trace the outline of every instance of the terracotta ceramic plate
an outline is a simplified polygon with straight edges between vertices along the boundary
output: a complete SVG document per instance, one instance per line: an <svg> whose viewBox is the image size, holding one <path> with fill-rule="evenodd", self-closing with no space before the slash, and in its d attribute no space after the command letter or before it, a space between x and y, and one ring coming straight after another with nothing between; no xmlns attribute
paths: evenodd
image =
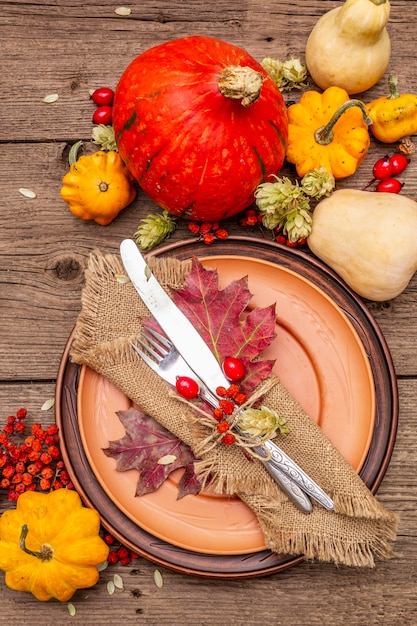
<svg viewBox="0 0 417 626"><path fill-rule="evenodd" d="M276 359L275 370L285 385L310 414L372 490L376 490L388 464L395 436L398 409L395 378L388 349L375 322L365 307L345 285L323 265L303 253L245 237L208 249L189 240L157 251L185 259L197 254L206 266L218 269L221 286L247 274L250 288L254 295L250 306L263 307L276 302L277 320L277 337L266 355ZM205 494L175 500L179 471L156 492L140 498L133 497L137 476L135 471L120 473L115 470L115 462L104 455L102 448L107 446L109 440L123 436L124 432L115 411L130 407L130 402L114 386L87 368L78 368L67 361L71 337L59 373L57 418L62 432L65 459L73 480L87 503L100 511L104 525L124 543L153 561L178 570L205 576L226 577L245 577L265 574L291 566L302 559L269 553L264 546L263 537L252 512L239 500Z"/></svg>

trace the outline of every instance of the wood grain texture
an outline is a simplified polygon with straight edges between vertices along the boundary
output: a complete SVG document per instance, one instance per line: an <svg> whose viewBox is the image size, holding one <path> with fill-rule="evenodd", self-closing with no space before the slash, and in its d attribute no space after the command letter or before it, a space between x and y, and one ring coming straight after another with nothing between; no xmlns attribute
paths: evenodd
<svg viewBox="0 0 417 626"><path fill-rule="evenodd" d="M102 84L115 87L122 70L140 52L163 41L193 34L211 35L246 48L255 58L303 56L306 40L315 22L324 12L341 4L335 0L302 0L266 2L243 0L188 1L136 0L125 4L133 10L128 18L115 15L116 2L75 0L55 2L20 0L0 3L0 67L2 76L0 130L0 424L21 406L28 407L30 421L53 422L53 411L41 412L42 403L54 394L56 377L65 345L78 314L88 254L95 248L116 253L121 239L132 236L141 217L158 208L143 193L107 228L76 219L61 200L59 191L67 166L69 147L81 138L91 151L91 116L94 109L89 92ZM153 579L154 564L142 559L128 567L114 566L101 574L100 583L92 589L77 592L73 599L78 614L70 619L66 605L55 602L40 603L31 596L10 591L2 583L2 621L12 625L24 626L37 621L48 626L73 623L99 625L110 623L198 626L276 624L303 626L349 624L355 626L411 626L417 623L416 585L417 581L417 443L415 413L417 402L417 275L404 292L390 303L365 303L379 324L390 349L398 378L400 409L397 439L391 462L377 495L381 502L401 516L395 558L368 571L306 563L272 576L249 580L223 581L198 579L161 568L165 586L158 590ZM390 71L397 74L401 91L417 92L417 59L415 53L415 3L405 0L392 0L389 27L392 45ZM342 185L361 188L370 180L373 161L387 153L387 147L375 141L357 174ZM417 162L415 158L404 174L404 193L417 200ZM109 597L105 584L117 572L123 577L125 589ZM387 92L384 80L363 96L366 102ZM224 224L233 234L249 234L240 228L236 217ZM190 237L186 225L181 223L171 240L175 241ZM34 189L38 196L31 201L19 194L19 187ZM59 93L59 101L48 105L42 99L50 93ZM297 91L284 95L287 103L299 99ZM0 511L11 505L0 493ZM292 169L285 167L282 174L292 176Z"/></svg>

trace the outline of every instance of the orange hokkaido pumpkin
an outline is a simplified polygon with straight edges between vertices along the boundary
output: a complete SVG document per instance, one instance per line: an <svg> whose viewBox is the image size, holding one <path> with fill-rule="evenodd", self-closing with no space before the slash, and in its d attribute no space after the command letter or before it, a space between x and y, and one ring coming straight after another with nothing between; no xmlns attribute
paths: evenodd
<svg viewBox="0 0 417 626"><path fill-rule="evenodd" d="M255 188L272 174L278 174L285 158L288 130L286 107L278 87L258 62L245 50L215 38L192 36L171 41L154 47L139 55L125 70L117 86L113 108L113 123L118 150L127 167L146 193L162 207L175 215L194 220L218 220L238 213L253 203Z"/></svg>

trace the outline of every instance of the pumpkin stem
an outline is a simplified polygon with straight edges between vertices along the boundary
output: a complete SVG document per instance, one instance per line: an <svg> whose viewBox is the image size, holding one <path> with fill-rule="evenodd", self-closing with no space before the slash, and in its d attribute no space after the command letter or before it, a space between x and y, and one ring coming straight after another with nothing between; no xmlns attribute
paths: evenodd
<svg viewBox="0 0 417 626"><path fill-rule="evenodd" d="M368 125L372 124L372 119L368 116L365 105L360 100L350 99L339 107L326 125L319 128L314 132L315 141L321 145L328 145L333 141L334 137L333 128L342 115L350 108L357 106L361 109L365 123Z"/></svg>
<svg viewBox="0 0 417 626"><path fill-rule="evenodd" d="M242 106L248 106L252 104L259 98L265 77L259 72L247 66L241 66L229 65L221 73L218 82L220 92L227 98L241 100Z"/></svg>
<svg viewBox="0 0 417 626"><path fill-rule="evenodd" d="M389 76L388 82L389 90L389 94L386 98L390 100L400 98L400 93L398 92L397 85L397 78L395 75L391 74Z"/></svg>
<svg viewBox="0 0 417 626"><path fill-rule="evenodd" d="M48 544L43 544L40 552L34 551L27 548L25 541L29 530L27 525L25 523L21 528L21 533L19 541L19 545L21 549L26 553L30 555L38 558L42 561L48 561L52 560L53 556L53 549Z"/></svg>

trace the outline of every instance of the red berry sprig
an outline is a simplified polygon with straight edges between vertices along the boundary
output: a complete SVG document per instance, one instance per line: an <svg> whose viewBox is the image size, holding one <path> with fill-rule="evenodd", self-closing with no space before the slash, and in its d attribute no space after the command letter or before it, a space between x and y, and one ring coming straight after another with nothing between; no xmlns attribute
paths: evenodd
<svg viewBox="0 0 417 626"><path fill-rule="evenodd" d="M210 222L207 221L200 223L192 221L188 223L188 228L190 232L196 235L199 235L201 240L207 245L211 245L216 239L223 240L227 239L229 235L228 231L224 228L220 228L218 221Z"/></svg>
<svg viewBox="0 0 417 626"><path fill-rule="evenodd" d="M111 548L107 558L108 564L114 564L119 563L124 566L128 565L134 560L139 559L138 554L119 543L113 535L109 533L105 533L103 537L104 540Z"/></svg>
<svg viewBox="0 0 417 626"><path fill-rule="evenodd" d="M405 171L411 161L409 157L404 154L396 153L391 156L387 155L377 160L373 167L373 174L374 178L364 187L365 191L375 183L377 183L375 190L378 192L393 193L397 194L401 192L404 183L400 181L395 177Z"/></svg>
<svg viewBox="0 0 417 626"><path fill-rule="evenodd" d="M8 500L16 501L21 493L34 490L47 491L54 489L64 488L73 489L74 487L66 470L62 458L59 446L58 427L54 424L44 428L38 423L34 423L31 428L31 434L26 436L26 426L25 419L28 411L22 407L13 415L8 416L5 425L0 433L0 488L6 490ZM12 439L11 435L16 435L17 439Z"/></svg>

